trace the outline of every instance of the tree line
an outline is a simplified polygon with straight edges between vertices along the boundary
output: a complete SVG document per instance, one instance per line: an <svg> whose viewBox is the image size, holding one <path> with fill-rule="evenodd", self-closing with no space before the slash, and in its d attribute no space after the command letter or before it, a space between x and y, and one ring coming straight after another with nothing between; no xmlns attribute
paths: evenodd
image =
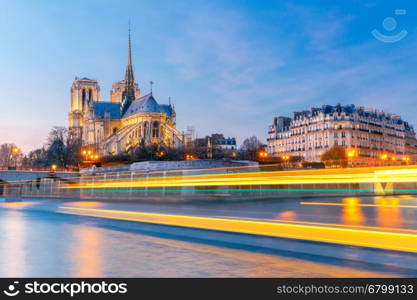
<svg viewBox="0 0 417 300"><path fill-rule="evenodd" d="M16 145L11 143L7 143L0 145L0 166L7 167L13 166L34 167L49 167L53 165L60 167L78 166L80 161L80 154L81 146L80 142L74 140L69 138L69 133L67 128L57 126L52 128L48 135L46 144L41 148L31 151L25 155L21 151L17 154L13 153L13 149L18 149Z"/></svg>
<svg viewBox="0 0 417 300"><path fill-rule="evenodd" d="M59 168L70 167L79 167L82 163L82 146L81 141L72 139L70 137L68 129L65 127L54 126L50 131L44 146L34 150L25 155L19 151L19 153L13 153L13 149L18 147L12 143L5 143L0 146L0 166L5 167L17 166L30 167L51 167L53 164ZM119 162L131 162L151 160L173 160L196 159L233 159L256 160L256 153L263 146L260 140L255 136L244 139L241 148L233 151L214 148L198 147L192 144L186 148L169 148L158 145L145 145L143 142L127 151L118 155L110 155L101 157L99 161L104 163Z"/></svg>

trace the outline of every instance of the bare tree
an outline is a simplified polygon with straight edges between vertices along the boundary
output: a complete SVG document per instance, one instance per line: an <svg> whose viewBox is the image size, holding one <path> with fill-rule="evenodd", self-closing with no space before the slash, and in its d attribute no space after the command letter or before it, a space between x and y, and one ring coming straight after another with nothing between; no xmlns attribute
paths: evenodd
<svg viewBox="0 0 417 300"><path fill-rule="evenodd" d="M68 129L64 127L60 127L54 126L48 134L46 145L42 148L36 149L32 151L24 158L23 162L26 166L39 167L50 167L53 163L60 167L77 166L81 160L81 141L70 139Z"/></svg>
<svg viewBox="0 0 417 300"><path fill-rule="evenodd" d="M1 145L0 146L0 166L13 166L20 165L20 163L22 159L22 154L18 147L15 144L11 143L5 143Z"/></svg>
<svg viewBox="0 0 417 300"><path fill-rule="evenodd" d="M64 127L58 127L54 126L51 130L48 137L48 143L47 141L48 148L47 153L48 151L48 159L59 166L65 166L67 161L66 148L68 134L68 130Z"/></svg>
<svg viewBox="0 0 417 300"><path fill-rule="evenodd" d="M241 149L242 154L243 158L246 158L252 160L256 160L256 154L258 150L262 147L262 143L256 136L252 136L250 137L245 139L242 144Z"/></svg>
<svg viewBox="0 0 417 300"><path fill-rule="evenodd" d="M47 151L43 148L42 148L31 151L26 157L25 163L27 166L36 167L45 167L50 165L50 163L48 159L48 155Z"/></svg>

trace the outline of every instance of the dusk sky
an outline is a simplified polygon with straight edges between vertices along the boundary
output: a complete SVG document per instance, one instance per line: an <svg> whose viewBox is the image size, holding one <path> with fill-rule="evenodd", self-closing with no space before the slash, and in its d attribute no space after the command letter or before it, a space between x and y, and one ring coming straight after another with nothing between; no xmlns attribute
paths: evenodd
<svg viewBox="0 0 417 300"><path fill-rule="evenodd" d="M184 131L188 125L194 126L199 137L214 133L237 137L239 146L245 137L256 135L266 142L267 130L275 115L290 116L294 110L301 110L324 104L354 104L396 113L417 127L417 1L336 1L332 0L262 1L160 1L123 1L83 0L60 1L40 0L36 1L0 0L0 91L0 143L13 142L27 152L43 145L51 126L67 126L70 101L70 88L75 76L98 79L101 89L101 99L108 102L111 83L123 79L126 62L128 21L130 17L132 30L133 61L135 76L143 94L149 93L149 80L154 82L154 96L159 103L167 103L170 95L177 112L177 128ZM392 36L405 30L409 33L402 39L394 43L381 42L370 33L374 28L384 35ZM393 17L397 22L396 29L392 21L382 24L387 17ZM396 9L407 10L395 15Z"/></svg>

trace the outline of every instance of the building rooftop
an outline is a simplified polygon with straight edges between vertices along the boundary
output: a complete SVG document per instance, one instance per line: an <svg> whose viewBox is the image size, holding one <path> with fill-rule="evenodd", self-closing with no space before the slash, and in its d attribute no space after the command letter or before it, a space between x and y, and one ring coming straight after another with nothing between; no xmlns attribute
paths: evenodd
<svg viewBox="0 0 417 300"><path fill-rule="evenodd" d="M95 116L100 118L104 118L106 112L110 113L110 118L113 119L119 119L121 118L120 111L120 104L118 103L104 102L94 102L93 104Z"/></svg>
<svg viewBox="0 0 417 300"><path fill-rule="evenodd" d="M172 107L169 105L159 105L151 94L147 94L147 95L133 101L126 111L126 113L122 116L124 117L128 117L136 114L143 113L164 113L171 117L172 113Z"/></svg>
<svg viewBox="0 0 417 300"><path fill-rule="evenodd" d="M364 117L369 118L377 119L382 121L383 120L391 122L395 124L403 124L408 127L410 127L408 123L404 121L397 115L373 109L368 109L361 106L356 106L353 104L347 105L343 105L339 104L333 105L323 105L320 107L313 107L309 110L294 112L294 119L314 117L321 113L326 114L339 114L343 113L348 116L349 115L357 114Z"/></svg>

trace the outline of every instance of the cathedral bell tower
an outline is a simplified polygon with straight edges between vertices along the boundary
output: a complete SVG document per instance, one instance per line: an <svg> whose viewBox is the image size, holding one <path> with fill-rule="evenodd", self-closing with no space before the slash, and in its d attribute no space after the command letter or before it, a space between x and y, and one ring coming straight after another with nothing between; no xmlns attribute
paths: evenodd
<svg viewBox="0 0 417 300"><path fill-rule="evenodd" d="M84 113L86 106L93 102L100 102L100 88L97 81L93 79L85 78L80 78L76 77L71 87L71 103L70 112L68 116L69 120L69 130L71 138L76 139L81 139L82 133L82 128L84 124Z"/></svg>

